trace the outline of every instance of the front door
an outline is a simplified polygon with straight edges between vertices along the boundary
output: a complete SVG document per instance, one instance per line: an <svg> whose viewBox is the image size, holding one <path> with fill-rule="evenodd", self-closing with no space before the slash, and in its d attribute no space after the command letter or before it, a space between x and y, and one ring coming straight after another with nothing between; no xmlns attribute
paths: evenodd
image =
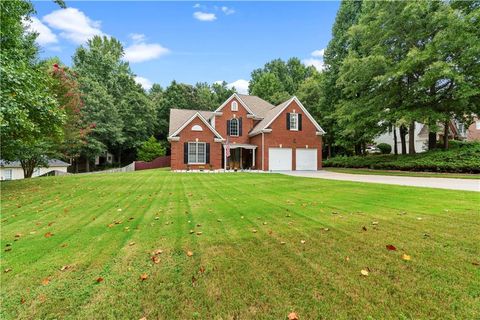
<svg viewBox="0 0 480 320"><path fill-rule="evenodd" d="M239 169L241 169L241 148L230 149L230 156L227 161L228 161L228 165L230 170Z"/></svg>

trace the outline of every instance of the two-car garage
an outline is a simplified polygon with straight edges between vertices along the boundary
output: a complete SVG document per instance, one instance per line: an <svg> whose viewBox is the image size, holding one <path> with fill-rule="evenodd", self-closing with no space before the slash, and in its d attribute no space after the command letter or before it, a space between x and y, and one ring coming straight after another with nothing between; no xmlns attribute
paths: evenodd
<svg viewBox="0 0 480 320"><path fill-rule="evenodd" d="M293 152L292 148L269 148L268 155L269 171L289 171L293 169L292 162L293 164ZM317 165L318 163L317 158L318 150L315 148L296 148L295 150L296 170L304 170L313 171L317 170Z"/></svg>

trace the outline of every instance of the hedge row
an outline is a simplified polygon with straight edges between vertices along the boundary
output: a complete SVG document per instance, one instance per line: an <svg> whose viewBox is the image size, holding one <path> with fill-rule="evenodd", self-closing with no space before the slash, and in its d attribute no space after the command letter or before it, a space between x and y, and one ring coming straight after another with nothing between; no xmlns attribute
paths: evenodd
<svg viewBox="0 0 480 320"><path fill-rule="evenodd" d="M472 173L480 173L480 142L471 142L469 143L452 143L450 150L440 150L430 151L413 155L378 155L356 156L348 157L344 156L336 157L324 161L323 166L328 167L363 168L391 170L416 171L445 172Z"/></svg>

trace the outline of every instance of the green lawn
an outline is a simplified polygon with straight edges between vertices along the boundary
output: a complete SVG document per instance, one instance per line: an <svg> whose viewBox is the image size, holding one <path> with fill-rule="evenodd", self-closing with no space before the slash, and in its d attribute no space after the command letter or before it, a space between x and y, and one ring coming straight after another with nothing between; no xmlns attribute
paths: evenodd
<svg viewBox="0 0 480 320"><path fill-rule="evenodd" d="M471 179L480 179L480 174L472 174L450 173L422 172L403 171L389 170L362 169L351 168L343 168L329 167L323 169L330 171L342 173L357 174L380 175L403 176L421 177L434 178L448 178Z"/></svg>
<svg viewBox="0 0 480 320"><path fill-rule="evenodd" d="M479 193L357 183L292 177L283 175L246 173L216 174L172 173L155 169L131 173L39 178L2 184L1 319L141 319L285 319L290 312L295 311L301 319L455 319L478 319L480 315L480 231ZM152 251L162 249L158 265L152 261ZM385 245L395 245L396 251L388 251ZM402 260L403 253L409 255L411 260ZM368 270L368 276L361 276L361 270ZM149 277L143 281L139 278L143 273Z"/></svg>

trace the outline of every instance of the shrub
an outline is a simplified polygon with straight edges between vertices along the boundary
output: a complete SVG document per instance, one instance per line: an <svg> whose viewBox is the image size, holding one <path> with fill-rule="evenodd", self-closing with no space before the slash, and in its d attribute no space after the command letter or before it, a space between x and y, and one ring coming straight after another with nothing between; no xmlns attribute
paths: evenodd
<svg viewBox="0 0 480 320"><path fill-rule="evenodd" d="M324 167L339 167L362 168L393 170L416 171L449 172L480 173L480 142L463 143L455 144L451 149L445 150L434 150L422 153L411 155L399 155L389 154L373 156L369 156L335 157L323 162Z"/></svg>
<svg viewBox="0 0 480 320"><path fill-rule="evenodd" d="M380 150L382 154L390 154L392 150L392 148L389 144L385 143L381 143L376 146L380 149Z"/></svg>
<svg viewBox="0 0 480 320"><path fill-rule="evenodd" d="M147 141L143 142L137 150L138 160L147 162L151 161L160 156L161 156L165 155L165 147L152 136Z"/></svg>

